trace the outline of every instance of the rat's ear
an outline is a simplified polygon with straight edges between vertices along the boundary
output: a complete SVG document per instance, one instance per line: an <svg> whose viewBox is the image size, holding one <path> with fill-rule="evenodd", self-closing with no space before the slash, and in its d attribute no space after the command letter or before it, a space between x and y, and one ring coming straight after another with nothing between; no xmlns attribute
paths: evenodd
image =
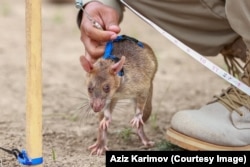
<svg viewBox="0 0 250 167"><path fill-rule="evenodd" d="M84 57L86 56L80 56L80 61L82 66L85 71L89 73L93 70L93 65Z"/></svg>
<svg viewBox="0 0 250 167"><path fill-rule="evenodd" d="M125 62L125 56L122 56L120 60L116 63L111 66L110 68L110 72L114 74L116 74L122 69Z"/></svg>

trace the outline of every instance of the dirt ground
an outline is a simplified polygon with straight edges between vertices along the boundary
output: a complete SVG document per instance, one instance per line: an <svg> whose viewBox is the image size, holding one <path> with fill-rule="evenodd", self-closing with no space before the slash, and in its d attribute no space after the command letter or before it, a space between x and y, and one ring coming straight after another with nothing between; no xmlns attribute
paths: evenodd
<svg viewBox="0 0 250 167"><path fill-rule="evenodd" d="M77 108L84 102L81 99L85 97L84 92L84 78L85 74L80 65L79 60L79 56L84 53L84 47L80 40L80 34L75 22L77 11L73 4L56 5L43 1L42 11L43 21L43 50L43 131L43 150L44 166L49 167L91 167L99 167L105 166L105 156L90 156L87 147L95 142L98 124L97 118L94 113L88 114L84 111ZM198 108L208 101L212 99L213 95L220 93L221 88L225 87L227 83L191 58L163 37L155 30L134 15L131 11L126 10L124 19L121 25L122 33L132 36L151 45L157 56L159 63L159 68L154 83L153 112L151 118L146 124L146 132L151 139L157 143L161 143L165 138L166 129L170 126L170 121L173 114L181 110ZM26 90L26 53L25 30L25 1L1 0L0 5L0 111L0 147L24 149L26 146L25 134ZM110 127L108 137L108 145L110 150L143 150L142 145L131 129L129 122L133 115L133 111L128 108L132 105L128 103L126 106L118 106L113 115L113 121ZM0 162L2 162L2 167L20 166L14 157L4 152L0 151ZM224 64L220 57L208 58L223 68ZM153 149L157 150L157 144Z"/></svg>

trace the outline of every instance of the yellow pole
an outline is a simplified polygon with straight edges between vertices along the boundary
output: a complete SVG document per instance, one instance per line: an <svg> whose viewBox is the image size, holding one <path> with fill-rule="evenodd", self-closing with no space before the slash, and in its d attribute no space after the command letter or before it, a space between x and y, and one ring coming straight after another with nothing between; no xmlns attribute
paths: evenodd
<svg viewBox="0 0 250 167"><path fill-rule="evenodd" d="M26 82L26 139L27 151L29 158L33 159L34 158L42 157L42 68L41 39L42 35L41 34L41 0L26 0L26 46L27 51L26 70L27 75ZM41 167L43 165L35 165Z"/></svg>

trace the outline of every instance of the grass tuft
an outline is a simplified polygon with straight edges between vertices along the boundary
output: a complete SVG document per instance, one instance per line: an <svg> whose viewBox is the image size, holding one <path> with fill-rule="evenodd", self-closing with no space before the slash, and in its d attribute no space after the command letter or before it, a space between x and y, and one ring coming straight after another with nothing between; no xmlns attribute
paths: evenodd
<svg viewBox="0 0 250 167"><path fill-rule="evenodd" d="M172 144L169 142L165 140L162 141L156 144L156 150L159 151L188 151L184 149L173 144Z"/></svg>
<svg viewBox="0 0 250 167"><path fill-rule="evenodd" d="M125 128L119 132L119 137L126 141L129 141L131 138L131 136L133 132L132 133L132 128Z"/></svg>
<svg viewBox="0 0 250 167"><path fill-rule="evenodd" d="M52 153L52 157L53 161L56 161L56 154L54 149L53 147L51 151Z"/></svg>

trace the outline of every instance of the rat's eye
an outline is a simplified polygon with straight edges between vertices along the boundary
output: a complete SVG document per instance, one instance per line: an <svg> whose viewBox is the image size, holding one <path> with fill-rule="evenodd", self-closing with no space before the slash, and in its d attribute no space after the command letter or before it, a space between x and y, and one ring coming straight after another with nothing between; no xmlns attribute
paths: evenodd
<svg viewBox="0 0 250 167"><path fill-rule="evenodd" d="M109 85L105 85L103 88L103 90L105 93L109 93L110 89L110 86Z"/></svg>
<svg viewBox="0 0 250 167"><path fill-rule="evenodd" d="M92 87L88 87L88 91L90 94L93 93L94 88Z"/></svg>

